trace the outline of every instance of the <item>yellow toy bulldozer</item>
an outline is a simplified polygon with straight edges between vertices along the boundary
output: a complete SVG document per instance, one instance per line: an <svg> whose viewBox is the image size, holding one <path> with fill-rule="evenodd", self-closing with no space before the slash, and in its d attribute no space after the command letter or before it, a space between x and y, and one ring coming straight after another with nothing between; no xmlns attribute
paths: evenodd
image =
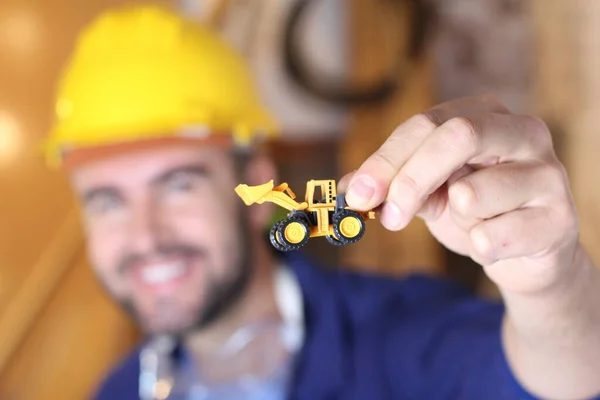
<svg viewBox="0 0 600 400"><path fill-rule="evenodd" d="M272 202L290 211L287 217L275 223L270 232L270 241L275 248L280 251L290 251L299 249L307 243L310 238L324 236L331 245L339 246L354 243L360 240L364 234L366 226L364 221L375 218L375 211L364 212L351 209L347 205L343 194L337 194L335 180L311 180L307 182L305 202L299 203L295 200L296 196L285 182L275 188L272 180L264 184L255 186L243 184L238 185L235 190L247 206L257 203Z"/></svg>

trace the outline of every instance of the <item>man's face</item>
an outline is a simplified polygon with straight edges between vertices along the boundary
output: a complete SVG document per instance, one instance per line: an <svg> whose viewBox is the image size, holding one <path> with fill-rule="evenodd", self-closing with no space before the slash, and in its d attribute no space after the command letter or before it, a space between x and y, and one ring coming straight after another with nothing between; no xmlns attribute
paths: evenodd
<svg viewBox="0 0 600 400"><path fill-rule="evenodd" d="M180 332L194 327L203 322L218 304L241 290L248 270L249 256L246 252L246 229L241 213L240 201L233 189L237 184L233 159L226 149L208 145L171 145L116 155L82 165L72 172L73 186L82 203L90 259L99 278L115 299L131 310L145 330L151 332Z"/></svg>

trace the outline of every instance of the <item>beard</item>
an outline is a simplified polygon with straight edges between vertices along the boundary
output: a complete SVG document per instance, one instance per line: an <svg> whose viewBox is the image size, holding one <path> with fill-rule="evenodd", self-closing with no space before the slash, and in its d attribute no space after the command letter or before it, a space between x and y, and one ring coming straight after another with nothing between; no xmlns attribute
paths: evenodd
<svg viewBox="0 0 600 400"><path fill-rule="evenodd" d="M229 311L243 296L253 275L253 251L250 239L252 237L249 225L247 209L242 209L232 240L228 241L228 246L225 250L226 254L235 254L227 266L227 277L221 280L213 279L206 275L206 288L203 299L195 299L196 308L191 315L180 319L172 317L178 304L170 298L158 298L155 303L156 315L149 318L143 316L136 306L134 301L131 297L125 298L112 296L123 309L148 333L154 335L166 334L180 337L192 332L199 331L212 324ZM208 258L208 252L203 248L189 244L179 242L159 245L152 254L128 254L119 262L118 273L123 276L134 265L152 257L176 256L189 259ZM111 292L104 281L103 286ZM150 319L158 321L150 323Z"/></svg>

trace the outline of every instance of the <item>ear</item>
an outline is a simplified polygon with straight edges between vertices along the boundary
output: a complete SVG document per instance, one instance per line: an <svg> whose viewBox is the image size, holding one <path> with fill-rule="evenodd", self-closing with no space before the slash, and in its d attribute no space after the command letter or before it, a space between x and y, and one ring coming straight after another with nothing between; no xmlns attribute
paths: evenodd
<svg viewBox="0 0 600 400"><path fill-rule="evenodd" d="M265 155L255 155L248 163L245 173L245 179L249 185L258 185L266 183L271 180L274 180L276 186L278 183L277 169L272 159ZM265 202L266 203L253 205L254 210L250 214L250 222L255 229L262 230L266 225L270 223L274 211L277 206L273 203Z"/></svg>

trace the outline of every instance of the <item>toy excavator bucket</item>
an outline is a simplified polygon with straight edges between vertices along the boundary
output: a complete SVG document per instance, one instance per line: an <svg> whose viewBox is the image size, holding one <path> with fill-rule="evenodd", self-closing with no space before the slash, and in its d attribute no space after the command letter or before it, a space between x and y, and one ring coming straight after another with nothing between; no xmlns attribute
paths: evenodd
<svg viewBox="0 0 600 400"><path fill-rule="evenodd" d="M264 184L253 186L249 186L246 184L240 184L234 189L238 195L244 202L248 206L249 206L255 203L262 203L264 200L264 196L268 194L273 190L274 184L273 180L272 180Z"/></svg>

